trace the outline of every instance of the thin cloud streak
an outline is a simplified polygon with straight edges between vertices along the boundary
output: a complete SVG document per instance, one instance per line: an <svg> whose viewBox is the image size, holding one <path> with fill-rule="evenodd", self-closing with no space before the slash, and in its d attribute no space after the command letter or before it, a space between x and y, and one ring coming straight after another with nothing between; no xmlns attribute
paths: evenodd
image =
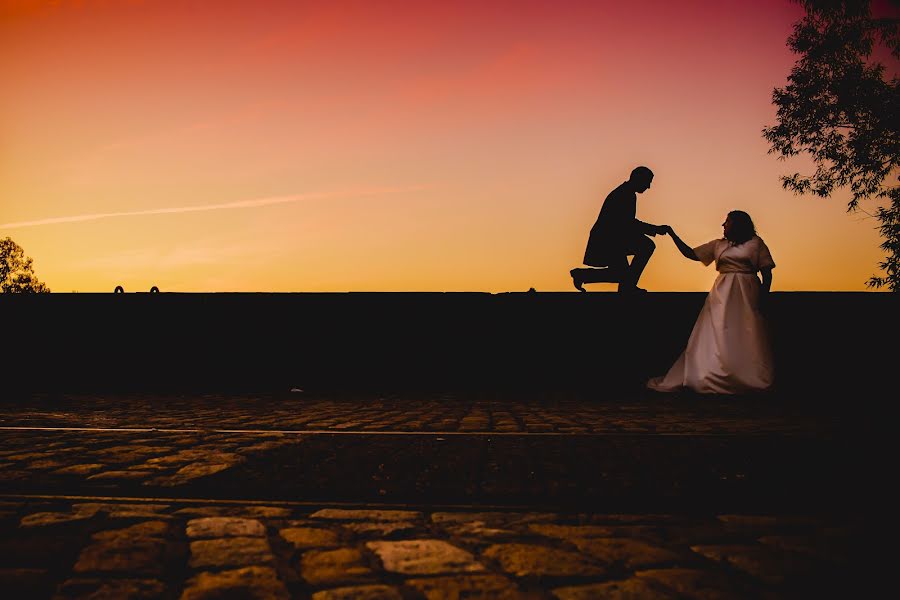
<svg viewBox="0 0 900 600"><path fill-rule="evenodd" d="M316 199L366 196L403 193L425 190L428 186L410 186L406 187L392 187L326 192L314 192L262 198L216 204L116 212L76 215L0 224L0 229L10 229L54 224L71 223L97 220L109 218L184 213L260 207Z"/></svg>

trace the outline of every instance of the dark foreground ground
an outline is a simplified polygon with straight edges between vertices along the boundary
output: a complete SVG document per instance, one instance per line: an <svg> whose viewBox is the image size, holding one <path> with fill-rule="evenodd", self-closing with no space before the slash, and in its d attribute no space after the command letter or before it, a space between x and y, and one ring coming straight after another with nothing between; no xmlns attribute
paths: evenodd
<svg viewBox="0 0 900 600"><path fill-rule="evenodd" d="M626 389L666 372L682 351L707 295L703 293L655 293L633 296L610 293L405 293L253 294L3 294L0 300L5 343L0 345L0 364L5 372L4 389L56 391L182 392L285 390L296 386L309 390L463 390L478 393L494 390L595 392ZM765 315L770 326L779 387L797 399L812 394L820 402L881 389L887 376L896 369L900 321L891 317L900 311L898 294L775 292L766 300Z"/></svg>
<svg viewBox="0 0 900 600"><path fill-rule="evenodd" d="M667 397L636 391L616 392L402 394L301 392L232 395L111 393L102 395L22 394L0 404L0 587L9 598L489 598L788 598L869 596L876 576L871 549L886 514L880 507L890 473L882 409L858 399L824 403L787 394L747 398Z"/></svg>

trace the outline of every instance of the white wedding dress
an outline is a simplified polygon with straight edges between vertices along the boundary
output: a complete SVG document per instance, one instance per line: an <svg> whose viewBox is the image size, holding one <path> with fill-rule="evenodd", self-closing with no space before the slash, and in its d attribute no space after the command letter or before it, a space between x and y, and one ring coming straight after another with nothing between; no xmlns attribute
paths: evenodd
<svg viewBox="0 0 900 600"><path fill-rule="evenodd" d="M772 269L775 264L767 247L761 238L756 236L737 246L725 238L714 240L693 249L704 266L714 261L719 274L708 295L684 351L664 377L657 377L647 381L647 387L658 391L669 392L685 388L701 393L732 394L766 390L772 387L774 379L773 357L766 325L759 309L761 284L756 272L762 269Z"/></svg>

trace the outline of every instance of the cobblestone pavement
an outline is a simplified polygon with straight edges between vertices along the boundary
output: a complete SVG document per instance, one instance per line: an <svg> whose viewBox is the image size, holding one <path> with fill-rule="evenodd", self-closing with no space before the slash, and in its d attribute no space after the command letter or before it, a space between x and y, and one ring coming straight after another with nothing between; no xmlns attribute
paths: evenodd
<svg viewBox="0 0 900 600"><path fill-rule="evenodd" d="M117 428L294 430L528 433L686 433L691 434L789 432L807 431L817 433L848 424L846 410L828 412L828 406L798 404L795 398L774 396L725 399L693 396L661 395L650 392L620 393L621 399L579 394L408 394L404 395L299 393L248 395L166 395L162 394L40 395L11 398L0 404L0 426Z"/></svg>
<svg viewBox="0 0 900 600"><path fill-rule="evenodd" d="M862 596L867 578L859 549L868 547L869 516L846 498L866 492L847 480L855 461L840 463L865 434L841 442L849 430L847 419L772 399L705 400L638 397L603 403L573 396L530 398L483 396L329 396L297 393L259 396L169 396L147 395L39 396L8 399L0 408L0 585L9 598L449 598L772 598Z"/></svg>
<svg viewBox="0 0 900 600"><path fill-rule="evenodd" d="M158 499L144 500L97 498L5 499L0 504L2 530L0 584L7 597L112 598L386 598L676 598L813 597L844 588L855 543L852 523L794 516L606 514L460 510L449 511L331 507Z"/></svg>

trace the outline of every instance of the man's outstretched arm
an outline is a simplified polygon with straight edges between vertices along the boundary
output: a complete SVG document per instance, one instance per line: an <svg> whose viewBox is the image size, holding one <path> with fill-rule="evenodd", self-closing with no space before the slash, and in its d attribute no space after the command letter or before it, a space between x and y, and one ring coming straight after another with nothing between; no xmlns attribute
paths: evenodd
<svg viewBox="0 0 900 600"><path fill-rule="evenodd" d="M656 225L643 222L636 219L634 221L636 230L645 235L653 236L666 234L667 230L665 225Z"/></svg>

